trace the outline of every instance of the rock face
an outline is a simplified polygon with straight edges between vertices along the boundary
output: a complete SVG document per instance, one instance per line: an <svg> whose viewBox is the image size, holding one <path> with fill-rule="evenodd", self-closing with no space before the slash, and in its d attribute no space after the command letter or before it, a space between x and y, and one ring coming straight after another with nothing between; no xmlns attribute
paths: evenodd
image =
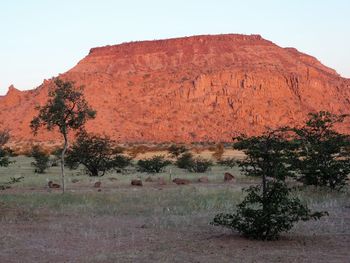
<svg viewBox="0 0 350 263"><path fill-rule="evenodd" d="M323 65L316 59L291 48L282 48L258 35L230 35L198 36L165 40L136 42L91 49L90 53L73 68L59 77L75 81L77 85L84 85L86 98L97 111L97 118L87 124L88 131L107 134L117 141L140 142L180 141L188 142L197 141L231 141L232 134L245 133L249 135L262 133L268 126L272 128L285 125L298 124L304 121L308 112L322 110L326 110L336 113L348 113L350 98L350 80L341 77L333 70ZM33 139L29 126L30 121L36 112L34 106L46 103L48 90L53 80L48 80L36 89L22 92L11 87L7 95L0 98L0 129L9 128L14 141ZM60 139L58 134L42 132L35 139L48 142Z"/></svg>

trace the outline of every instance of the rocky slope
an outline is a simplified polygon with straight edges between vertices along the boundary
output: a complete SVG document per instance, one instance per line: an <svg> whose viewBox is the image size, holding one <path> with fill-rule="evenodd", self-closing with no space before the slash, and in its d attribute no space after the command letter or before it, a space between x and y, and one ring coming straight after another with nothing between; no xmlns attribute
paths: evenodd
<svg viewBox="0 0 350 263"><path fill-rule="evenodd" d="M237 133L258 134L267 128L301 123L310 111L327 110L337 113L349 113L350 80L341 77L333 70L323 65L315 58L299 52L292 48L282 48L258 35L229 35L197 36L165 40L134 42L91 49L90 53L73 68L60 76L85 86L85 94L88 100L97 111L97 118L86 125L89 131L106 134L121 142L202 141L230 141L232 135ZM6 96L0 98L0 129L6 128L10 129L14 141L34 139L28 126L35 113L35 105L43 105L47 98L47 91L53 81L48 80L34 90L20 92L11 86ZM58 134L43 132L34 140L54 141L58 139Z"/></svg>

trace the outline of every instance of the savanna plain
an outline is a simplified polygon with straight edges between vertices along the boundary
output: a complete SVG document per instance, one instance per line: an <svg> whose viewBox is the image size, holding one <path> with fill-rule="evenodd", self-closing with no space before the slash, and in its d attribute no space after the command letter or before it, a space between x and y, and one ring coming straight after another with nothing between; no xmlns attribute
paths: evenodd
<svg viewBox="0 0 350 263"><path fill-rule="evenodd" d="M138 172L132 168L123 173L111 172L100 178L87 177L82 169L71 171L67 169L67 192L63 195L60 189L48 189L47 182L51 180L59 183L59 167L52 167L44 174L35 174L29 157L20 156L12 158L14 162L8 168L0 167L0 182L7 182L10 178L24 176L23 180L10 188L0 192L0 230L0 262L192 262L350 262L350 193L348 185L340 192L310 187L300 187L294 193L313 210L326 210L330 214L317 221L299 222L290 233L283 234L278 241L256 241L247 239L230 230L208 224L218 212L233 212L237 204L243 200L244 196L241 189L257 183L257 179L242 175L237 167L232 168L216 165L204 174L191 173L171 165L166 168L164 172L153 175ZM189 185L176 185L171 181L176 177L192 180ZM229 172L235 176L234 182L224 183L224 172ZM137 178L143 179L143 186L131 186L130 181ZM198 177L207 176L210 182L204 183L198 182ZM93 186L96 181L101 181L101 187L97 189ZM159 184L158 178L162 178L165 183ZM147 177L152 178L151 182L144 182Z"/></svg>

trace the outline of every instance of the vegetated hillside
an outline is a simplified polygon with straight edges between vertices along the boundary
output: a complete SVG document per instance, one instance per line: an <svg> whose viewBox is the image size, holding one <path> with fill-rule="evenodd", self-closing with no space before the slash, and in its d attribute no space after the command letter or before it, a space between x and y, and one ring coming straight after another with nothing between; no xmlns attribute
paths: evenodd
<svg viewBox="0 0 350 263"><path fill-rule="evenodd" d="M337 113L349 113L350 80L341 77L333 70L321 64L317 59L291 48L282 48L258 35L230 35L206 35L164 40L134 42L91 49L90 53L73 68L59 77L74 81L79 85L84 85L86 98L97 111L97 118L87 125L89 131L106 134L119 141L128 142L195 141L231 141L232 135L240 133L257 134L269 127L300 124L310 111L327 110ZM45 103L48 89L52 84L52 80L46 80L42 85L33 90L20 92L11 86L6 96L0 98L0 129L10 128L13 141L29 140L33 138L28 124L36 112L34 107ZM53 141L60 137L43 131L35 140Z"/></svg>

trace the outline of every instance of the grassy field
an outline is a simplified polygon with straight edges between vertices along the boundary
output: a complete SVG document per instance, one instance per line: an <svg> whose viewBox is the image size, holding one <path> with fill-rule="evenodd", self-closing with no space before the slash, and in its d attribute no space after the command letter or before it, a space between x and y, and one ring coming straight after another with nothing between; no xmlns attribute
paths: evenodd
<svg viewBox="0 0 350 263"><path fill-rule="evenodd" d="M243 197L242 188L256 183L256 179L248 178L240 174L237 168L233 169L217 166L205 174L193 174L169 165L166 171L153 177L163 177L167 184L159 185L155 182L144 183L144 187L133 187L129 184L131 179L139 178L144 179L149 176L131 170L126 174L111 173L101 178L88 178L82 170L68 171L67 180L67 194L62 195L59 190L50 190L46 187L48 179L59 183L59 167L51 167L45 175L34 174L30 158L20 156L15 158L16 162L8 168L0 168L0 182L5 182L11 177L23 176L24 180L11 188L0 192L1 219L0 262L349 262L350 254L350 196L349 189L341 193L310 188L299 190L296 194L314 210L327 210L331 215L318 221L304 222L297 224L290 233L282 235L281 240L270 242L253 241L243 238L236 233L222 228L209 225L210 221L217 212L232 212ZM194 183L184 186L178 186L170 182L174 177L188 178ZM223 183L223 175L227 170L237 177L235 183ZM207 176L210 183L197 183L197 177ZM101 192L92 186L97 180L102 182Z"/></svg>

